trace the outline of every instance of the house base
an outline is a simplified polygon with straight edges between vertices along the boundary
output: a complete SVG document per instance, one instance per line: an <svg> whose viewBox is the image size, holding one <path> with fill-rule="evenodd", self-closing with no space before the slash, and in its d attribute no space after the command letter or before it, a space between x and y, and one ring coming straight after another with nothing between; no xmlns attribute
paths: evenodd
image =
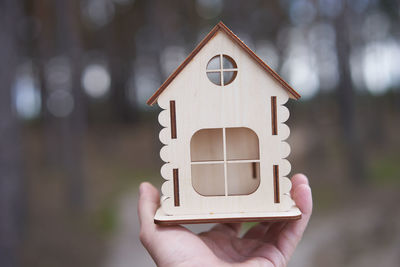
<svg viewBox="0 0 400 267"><path fill-rule="evenodd" d="M252 222L260 222L271 221L269 222L284 221L297 220L301 218L301 213L299 209L294 206L289 211L273 212L263 212L235 213L213 214L189 215L168 215L163 212L161 208L158 209L154 218L154 223L160 225L192 224L211 223L229 223Z"/></svg>

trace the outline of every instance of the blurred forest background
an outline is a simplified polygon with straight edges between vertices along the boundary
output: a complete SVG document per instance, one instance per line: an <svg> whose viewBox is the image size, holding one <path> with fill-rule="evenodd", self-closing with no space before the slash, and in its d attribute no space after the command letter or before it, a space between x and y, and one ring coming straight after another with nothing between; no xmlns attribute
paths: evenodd
<svg viewBox="0 0 400 267"><path fill-rule="evenodd" d="M146 107L145 101L161 84L218 21L222 21L302 95L301 101L289 101L292 153L289 159L292 163L292 173L303 172L309 176L314 198L314 215L303 240L292 261L292 266L400 266L400 193L400 3L396 0L248 0L167 0L1 0L0 6L0 266L152 266L151 260L139 243L136 209L136 194L139 183L146 180L161 185L157 115L158 107Z"/></svg>

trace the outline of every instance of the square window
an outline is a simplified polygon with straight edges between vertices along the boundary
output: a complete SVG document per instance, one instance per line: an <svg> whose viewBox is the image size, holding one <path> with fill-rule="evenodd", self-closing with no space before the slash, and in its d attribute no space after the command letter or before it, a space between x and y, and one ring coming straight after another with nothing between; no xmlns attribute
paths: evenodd
<svg viewBox="0 0 400 267"><path fill-rule="evenodd" d="M191 140L191 162L202 161L213 161L217 160L224 161L223 148L223 131L220 127L219 129L205 129L197 131L193 136Z"/></svg>
<svg viewBox="0 0 400 267"><path fill-rule="evenodd" d="M247 195L253 193L258 187L260 182L259 167L259 162L234 163L227 162L227 177L228 191L228 195Z"/></svg>
<svg viewBox="0 0 400 267"><path fill-rule="evenodd" d="M255 132L247 128L241 127L243 128L226 128L226 146L227 160L259 160L259 143L258 138Z"/></svg>
<svg viewBox="0 0 400 267"><path fill-rule="evenodd" d="M191 159L192 185L199 194L207 196L249 195L259 187L260 179L259 142L256 133L250 129L242 127L243 128L233 128L203 129L198 131L192 136L191 143ZM228 188L225 192L225 184Z"/></svg>
<svg viewBox="0 0 400 267"><path fill-rule="evenodd" d="M215 164L192 164L191 168L192 176L192 184L194 189L200 194L206 196L225 196L225 186L224 163L217 163Z"/></svg>

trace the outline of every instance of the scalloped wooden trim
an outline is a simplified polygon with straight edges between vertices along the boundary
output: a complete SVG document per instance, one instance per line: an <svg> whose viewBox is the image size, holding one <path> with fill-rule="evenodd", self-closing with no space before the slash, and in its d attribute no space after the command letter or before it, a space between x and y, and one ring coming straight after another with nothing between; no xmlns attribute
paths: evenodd
<svg viewBox="0 0 400 267"><path fill-rule="evenodd" d="M162 189L163 196L162 208L166 215L172 216L176 219L187 219L226 218L225 214L229 213L244 214L239 217L252 217L252 213L274 212L277 217L286 216L284 212L291 208L293 204L290 193L290 180L284 176L290 171L290 166L284 159L290 154L290 145L283 141L290 135L290 129L284 122L290 115L289 110L283 106L289 99L289 95L269 75L265 75L258 65L253 62L237 45L231 42L226 34L221 33L216 35L203 50L198 53L193 64L189 64L181 74L159 98L158 102L164 113L158 117L165 127L159 135L161 142L166 145L161 149L160 154L162 160L169 163L167 168L162 167L162 176L170 180L164 183ZM249 195L233 195L229 197L204 197L197 193L193 186L193 172L192 167L198 162L190 164L192 152L190 148L192 135L200 129L213 128L231 128L244 127L249 128L257 134L259 138L260 163L256 165L256 174L260 180L260 184L257 190ZM213 56L223 52L234 56L242 70L236 79L237 85L231 84L238 90L214 90L216 86L209 82L206 75L199 75L199 70L204 70L209 59ZM237 179L227 183L230 188L227 192L232 192L250 184L256 184L250 163L243 165L246 172ZM272 135L271 106L271 96L276 96L276 115L277 135ZM175 101L175 126L180 138L172 139L171 134L171 113L174 118L170 101ZM173 168L178 169L179 180L179 190L175 190L179 195L179 206L175 206ZM279 190L275 190L280 203L274 203L274 185L273 168L274 164L279 166L278 180ZM202 184L211 190L221 185L211 179ZM252 156L238 157L243 161L249 160ZM268 213L259 216L264 217L271 217ZM203 143L209 145L211 138ZM188 215L199 215L192 218ZM247 83L252 81L257 81L253 84ZM247 142L241 140L241 145ZM216 177L211 174L206 177ZM167 216L164 220L171 220ZM214 144L211 148L215 150ZM247 84L243 89L243 84Z"/></svg>

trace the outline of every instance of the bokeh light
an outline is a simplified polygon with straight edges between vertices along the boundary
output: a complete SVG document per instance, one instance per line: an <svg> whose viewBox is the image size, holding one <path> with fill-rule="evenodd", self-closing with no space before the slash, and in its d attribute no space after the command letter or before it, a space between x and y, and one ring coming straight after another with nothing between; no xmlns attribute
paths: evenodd
<svg viewBox="0 0 400 267"><path fill-rule="evenodd" d="M344 0L318 0L318 8L321 14L328 17L333 18L337 16L338 16L342 9L343 3L342 1L346 1Z"/></svg>
<svg viewBox="0 0 400 267"><path fill-rule="evenodd" d="M277 69L279 65L279 56L278 52L273 43L270 42L265 40L261 40L256 43L255 50L256 54L273 69Z"/></svg>
<svg viewBox="0 0 400 267"><path fill-rule="evenodd" d="M105 25L110 22L113 18L115 13L115 8L112 2L108 0L87 0L82 2L82 9L84 18L93 26L97 27L101 27Z"/></svg>
<svg viewBox="0 0 400 267"><path fill-rule="evenodd" d="M286 51L287 56L282 66L282 74L295 89L302 92L302 99L306 100L312 98L318 91L320 83L319 82L317 67L317 62L315 52L311 49L303 35L301 30L297 28L293 28L288 32L289 36L289 41Z"/></svg>
<svg viewBox="0 0 400 267"><path fill-rule="evenodd" d="M376 40L382 40L386 38L389 34L390 26L389 18L382 13L377 11L368 15L364 21L364 23L361 30L364 39L373 41Z"/></svg>
<svg viewBox="0 0 400 267"><path fill-rule="evenodd" d="M71 69L70 62L67 56L61 55L51 58L45 66L45 72L46 88L49 90L61 89L66 90L71 90Z"/></svg>
<svg viewBox="0 0 400 267"><path fill-rule="evenodd" d="M290 13L290 18L293 24L296 25L301 25L311 23L314 19L316 15L316 10L312 2L311 2L307 0L298 0L293 2L294 3L290 5L289 15Z"/></svg>
<svg viewBox="0 0 400 267"><path fill-rule="evenodd" d="M167 46L162 52L160 57L161 65L163 72L164 76L167 76L171 74L182 62L185 58L186 53L184 47L178 46Z"/></svg>
<svg viewBox="0 0 400 267"><path fill-rule="evenodd" d="M60 118L69 116L72 112L74 108L74 99L72 95L69 91L57 89L51 92L50 93L47 99L46 104L49 111L53 116L58 117Z"/></svg>
<svg viewBox="0 0 400 267"><path fill-rule="evenodd" d="M89 65L84 69L82 77L82 85L85 93L91 97L96 98L100 98L104 96L109 92L111 83L111 79L110 74L107 68L103 65L94 63Z"/></svg>
<svg viewBox="0 0 400 267"><path fill-rule="evenodd" d="M134 64L135 73L134 78L136 90L136 100L139 105L143 108L149 108L146 104L147 100L161 84L161 80L159 75L159 71L156 67L156 59L144 56L139 56L136 60Z"/></svg>
<svg viewBox="0 0 400 267"><path fill-rule="evenodd" d="M339 82L339 77L337 57L336 52L336 40L335 31L332 25L328 23L316 23L309 29L308 36L308 41L309 45L316 57L317 70L320 83L320 88L323 90L330 90L335 89Z"/></svg>
<svg viewBox="0 0 400 267"><path fill-rule="evenodd" d="M400 47L399 43L393 40L389 39L382 42L373 42L368 44L365 48L363 58L363 75L367 88L372 94L379 95L385 93L389 88L400 85L400 69L399 65L400 59Z"/></svg>
<svg viewBox="0 0 400 267"><path fill-rule="evenodd" d="M41 97L40 92L34 77L32 70L32 66L30 62L22 65L17 73L15 82L13 90L13 95L15 106L17 113L22 119L26 119L28 120L37 118L39 116L41 109Z"/></svg>
<svg viewBox="0 0 400 267"><path fill-rule="evenodd" d="M351 8L353 10L357 13L360 13L365 12L369 5L370 6L372 4L377 4L375 3L379 0L348 0L347 3Z"/></svg>

